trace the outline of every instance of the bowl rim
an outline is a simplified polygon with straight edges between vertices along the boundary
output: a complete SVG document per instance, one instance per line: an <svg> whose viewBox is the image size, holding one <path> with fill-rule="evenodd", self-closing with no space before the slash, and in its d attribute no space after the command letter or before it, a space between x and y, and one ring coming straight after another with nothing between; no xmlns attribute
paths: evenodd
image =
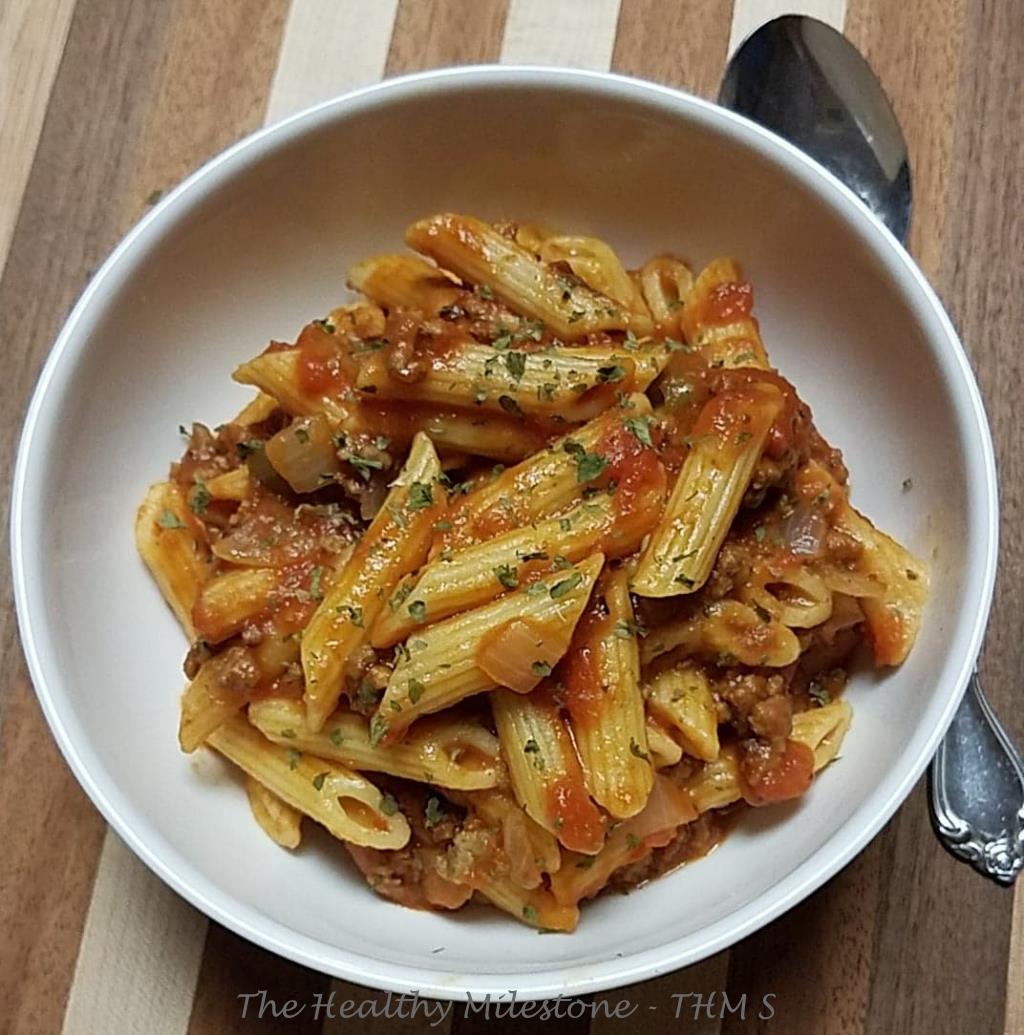
<svg viewBox="0 0 1024 1035"><path fill-rule="evenodd" d="M698 962L740 941L800 902L851 861L881 829L913 788L954 716L980 650L993 593L998 543L998 492L992 440L980 392L959 337L937 296L907 251L846 186L796 147L749 120L711 102L667 86L613 73L542 66L473 65L431 70L387 80L340 95L260 129L215 156L173 189L126 234L86 287L63 326L42 369L27 410L18 447L11 502L12 581L22 645L32 682L50 730L74 776L112 828L157 876L207 916L265 949L322 972L375 988L442 999L506 995L514 988L520 1001L592 993L640 981ZM961 440L969 460L980 463L983 488L974 554L983 554L983 565L955 620L956 627L970 626L969 645L921 750L911 759L898 759L885 778L836 832L774 887L711 925L705 938L694 935L589 965L553 965L542 972L471 974L383 961L328 945L273 920L208 879L157 834L98 767L101 763L84 737L77 738L62 713L63 679L39 649L34 622L34 580L41 558L26 554L28 487L37 476L34 452L41 415L50 393L63 391L90 339L75 334L101 288L123 276L162 234L228 179L288 145L293 140L361 112L440 92L520 87L588 92L597 100L618 99L652 107L669 116L695 122L763 156L814 191L855 232L896 263L911 285L898 284L901 295L911 296L915 287L942 333L926 335L930 351L941 364L968 425Z"/></svg>

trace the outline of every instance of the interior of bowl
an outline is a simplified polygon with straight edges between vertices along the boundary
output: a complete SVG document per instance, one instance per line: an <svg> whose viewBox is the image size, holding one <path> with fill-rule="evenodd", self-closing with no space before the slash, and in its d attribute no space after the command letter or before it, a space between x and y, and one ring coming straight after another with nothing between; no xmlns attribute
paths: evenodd
<svg viewBox="0 0 1024 1035"><path fill-rule="evenodd" d="M18 592L27 652L50 721L85 786L137 851L179 890L224 922L278 951L354 980L445 995L515 988L524 996L588 990L650 975L706 956L796 902L860 848L911 787L950 715L978 642L991 588L994 494L985 427L963 357L937 304L905 257L837 186L768 136L703 104L653 87L581 74L490 70L398 82L321 109L237 149L162 205L100 275L70 323L37 395L21 460L14 516ZM720 253L738 257L755 288L756 311L771 358L811 405L821 432L846 455L856 505L932 565L932 595L920 641L905 667L884 676L858 675L848 691L856 714L841 757L798 805L751 814L716 853L628 896L608 896L590 904L575 935L542 938L495 911L450 916L406 911L374 896L329 837L314 837L295 855L279 849L255 826L236 778L214 757L180 755L175 741L184 638L132 547L132 521L142 492L182 449L177 427L197 419L213 425L231 416L248 397L229 377L234 365L346 299L345 270L355 259L401 247L403 227L414 218L444 209L534 220L608 239L630 263L664 250L680 253L697 266Z"/></svg>

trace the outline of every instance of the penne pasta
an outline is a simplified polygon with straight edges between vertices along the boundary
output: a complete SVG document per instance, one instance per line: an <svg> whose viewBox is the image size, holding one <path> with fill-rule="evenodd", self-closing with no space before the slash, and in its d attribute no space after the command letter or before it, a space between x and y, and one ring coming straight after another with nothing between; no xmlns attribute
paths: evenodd
<svg viewBox="0 0 1024 1035"><path fill-rule="evenodd" d="M543 686L528 694L518 694L505 690L494 690L490 696L496 726L516 798L528 815L567 848L580 853L595 854L604 844L605 827L603 817L590 798L571 737L549 687Z"/></svg>
<svg viewBox="0 0 1024 1035"><path fill-rule="evenodd" d="M464 698L508 683L498 677L527 679L528 684L516 688L523 692L533 688L552 668L568 648L572 634L604 562L603 555L597 553L580 564L548 576L486 606L433 625L425 625L432 619L423 602L412 598L404 605L412 615L422 618L426 628L406 641L370 727L374 742L390 743L398 740L413 721L426 714L446 708Z"/></svg>
<svg viewBox="0 0 1024 1035"><path fill-rule="evenodd" d="M452 276L416 256L406 255L383 254L358 262L348 270L348 286L387 308L403 307L434 315L442 309L455 303L464 292Z"/></svg>
<svg viewBox="0 0 1024 1035"><path fill-rule="evenodd" d="M695 592L707 580L717 555L741 503L771 427L783 406L782 394L772 385L760 382L738 390L724 392L709 401L696 421L691 438L693 443L658 527L641 559L632 584L633 591L642 596L659 597Z"/></svg>
<svg viewBox="0 0 1024 1035"><path fill-rule="evenodd" d="M406 243L471 283L485 286L517 312L545 323L564 340L578 340L596 332L614 330L632 330L638 337L650 333L652 326L650 318L628 310L607 296L592 291L574 277L569 277L482 221L465 216L442 214L412 224L406 231Z"/></svg>
<svg viewBox="0 0 1024 1035"><path fill-rule="evenodd" d="M846 700L839 698L821 707L814 707L793 716L790 738L805 745L814 752L814 772L819 771L836 759L843 740L852 723L852 709Z"/></svg>
<svg viewBox="0 0 1024 1035"><path fill-rule="evenodd" d="M650 402L642 394L624 398L620 404L512 468L466 495L453 507L449 517L454 530L444 538L446 545L463 546L561 512L579 500L608 473L610 444L617 441L626 422L643 421L651 412Z"/></svg>
<svg viewBox="0 0 1024 1035"><path fill-rule="evenodd" d="M552 893L557 902L565 906L574 906L583 899L593 896L604 886L615 871L630 863L638 862L650 855L654 848L663 846L671 841L680 827L696 819L698 814L690 794L667 777L660 774L655 780L647 807L639 814L613 827L603 848L594 856L582 856L575 853L564 853L562 868L551 879Z"/></svg>
<svg viewBox="0 0 1024 1035"><path fill-rule="evenodd" d="M645 347L628 351L613 345L576 348L553 346L527 351L511 346L482 345L469 339L433 358L421 379L409 381L392 376L384 353L370 356L360 367L356 388L373 394L376 399L402 399L443 406L457 405L467 409L555 417L575 424L590 419L607 409L620 392L643 392L665 366L669 353L662 347Z"/></svg>
<svg viewBox="0 0 1024 1035"><path fill-rule="evenodd" d="M231 655L226 653L216 655L204 662L183 693L180 704L179 743L184 752L191 753L204 743L211 733L240 710L246 702L244 694L231 688L229 678L233 660Z"/></svg>
<svg viewBox="0 0 1024 1035"><path fill-rule="evenodd" d="M338 762L358 771L376 771L412 780L425 781L439 787L466 790L477 790L495 787L503 776L498 740L481 725L467 720L439 716L424 720L400 744L371 744L369 724L364 717L345 710L334 711L325 721L320 731L312 732L305 727L305 711L300 701L283 698L267 698L251 703L248 713L250 722L270 741Z"/></svg>
<svg viewBox="0 0 1024 1035"><path fill-rule="evenodd" d="M375 647L387 647L410 635L418 625L401 603L410 598L423 601L433 621L482 605L540 574L567 566L600 549L609 556L618 556L635 549L656 520L657 511L650 507L639 507L624 516L619 514L612 496L601 494L576 504L561 517L542 519L454 552L444 549L410 581L398 589L372 629L371 642Z"/></svg>
<svg viewBox="0 0 1024 1035"><path fill-rule="evenodd" d="M643 809L654 781L653 766L648 750L643 696L640 687L639 654L635 619L628 589L628 570L610 571L595 591L595 600L578 629L564 672L565 699L587 786L594 799L615 818L623 820Z"/></svg>
<svg viewBox="0 0 1024 1035"><path fill-rule="evenodd" d="M640 281L644 299L657 326L668 333L678 331L683 307L692 290L693 278L691 271L683 262L671 256L658 256L648 261L640 270Z"/></svg>
<svg viewBox="0 0 1024 1035"><path fill-rule="evenodd" d="M725 599L706 605L698 614L677 620L652 630L641 647L642 661L645 665L666 652L677 650L682 654L702 654L722 665L736 664L782 668L796 661L800 653L800 642L792 630L778 622L759 614L751 607L733 600Z"/></svg>
<svg viewBox="0 0 1024 1035"><path fill-rule="evenodd" d="M575 905L564 905L558 902L550 891L540 888L529 890L520 887L507 877L493 876L480 888L479 893L483 898L521 922L543 930L569 932L575 930L579 920L579 912Z"/></svg>
<svg viewBox="0 0 1024 1035"><path fill-rule="evenodd" d="M683 754L682 749L676 741L664 727L649 714L646 720L648 749L653 765L656 770L673 766L680 762Z"/></svg>
<svg viewBox="0 0 1024 1035"><path fill-rule="evenodd" d="M256 779L247 774L245 778L245 788L252 813L257 822L273 841L282 847L296 849L301 843L301 831L302 813L285 802Z"/></svg>
<svg viewBox="0 0 1024 1035"><path fill-rule="evenodd" d="M244 625L268 609L278 584L278 572L268 568L245 568L220 574L206 582L200 591L192 613L193 625L198 635L210 643L218 643L240 632Z"/></svg>
<svg viewBox="0 0 1024 1035"><path fill-rule="evenodd" d="M656 718L661 726L670 731L673 739L686 754L705 761L713 761L719 756L718 717L714 700L705 672L697 665L688 662L675 667L662 670L652 677L648 685L647 707L651 715Z"/></svg>
<svg viewBox="0 0 1024 1035"><path fill-rule="evenodd" d="M440 484L441 468L430 439L420 435L414 441L407 461L377 515L310 620L302 639L302 667L304 675L307 724L311 730L319 730L335 707L343 691L346 672L359 647L365 642L369 629L400 578L418 567L426 557L433 526L443 512L445 504Z"/></svg>
<svg viewBox="0 0 1024 1035"><path fill-rule="evenodd" d="M410 828L403 814L370 782L358 774L337 764L276 745L267 740L242 717L238 716L222 724L207 739L208 744L291 807L321 824L336 838L357 845L381 849L399 849L409 840Z"/></svg>
<svg viewBox="0 0 1024 1035"><path fill-rule="evenodd" d="M709 363L720 366L769 368L769 363L757 321L752 315L753 295L749 283L743 280L738 265L732 259L720 258L713 261L699 274L686 298L681 313L681 326L687 342L700 348Z"/></svg>
<svg viewBox="0 0 1024 1035"><path fill-rule="evenodd" d="M137 514L135 524L135 540L138 551L157 584L162 594L182 625L190 640L196 638L192 620L192 612L202 587L209 577L211 569L209 549L197 533L197 523L187 504L184 492L175 483L165 482L151 486Z"/></svg>
<svg viewBox="0 0 1024 1035"><path fill-rule="evenodd" d="M630 270L603 239L531 223L440 213L409 225L405 240L418 254L378 254L350 267L348 282L361 296L304 325L293 344L274 341L233 375L258 394L226 425L193 424L168 480L150 487L135 520L137 548L191 640L178 729L183 752L207 744L241 769L253 818L278 845L296 848L307 815L338 837L371 887L383 897L414 908L456 910L474 896L541 930L573 931L582 901L609 889L627 890L708 849L727 830L728 812L796 799L837 755L851 721L850 706L838 698L860 645L871 646L876 666L902 663L921 625L928 577L921 563L851 506L847 470L789 381L769 367L747 282L733 259L715 259L695 278L683 260L663 253Z"/></svg>

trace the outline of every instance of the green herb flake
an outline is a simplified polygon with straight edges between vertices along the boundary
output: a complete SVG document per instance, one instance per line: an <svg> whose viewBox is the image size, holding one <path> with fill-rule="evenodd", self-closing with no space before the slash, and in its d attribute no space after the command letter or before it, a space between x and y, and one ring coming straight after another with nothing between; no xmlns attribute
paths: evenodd
<svg viewBox="0 0 1024 1035"><path fill-rule="evenodd" d="M321 584L322 579L325 569L320 565L316 565L311 571L309 587L309 593L311 598L318 602L323 600L323 594Z"/></svg>
<svg viewBox="0 0 1024 1035"><path fill-rule="evenodd" d="M340 727L336 727L330 732L329 737L330 742L336 747L340 746L344 739L342 731Z"/></svg>
<svg viewBox="0 0 1024 1035"><path fill-rule="evenodd" d="M442 520L435 523L432 527L435 532L443 532L450 531L453 526L451 520Z"/></svg>
<svg viewBox="0 0 1024 1035"><path fill-rule="evenodd" d="M308 430L302 426L295 429L295 439L301 444L308 444L310 441L310 436Z"/></svg>
<svg viewBox="0 0 1024 1035"><path fill-rule="evenodd" d="M426 508L432 505L433 501L433 495L432 484L415 481L410 485L409 494L409 500L408 505L410 510L418 510Z"/></svg>
<svg viewBox="0 0 1024 1035"><path fill-rule="evenodd" d="M348 457L348 463L352 465L363 480L369 482L373 470L382 470L384 466L382 459L363 457L356 454L353 454Z"/></svg>
<svg viewBox="0 0 1024 1035"><path fill-rule="evenodd" d="M424 811L426 828L431 828L435 826L445 818L446 812L439 798L432 796L427 799Z"/></svg>
<svg viewBox="0 0 1024 1035"><path fill-rule="evenodd" d="M538 916L536 908L531 904L525 904L522 908L522 913L523 917L527 922L534 923L538 922Z"/></svg>
<svg viewBox="0 0 1024 1035"><path fill-rule="evenodd" d="M302 756L300 752L294 749L288 749L286 756L290 771L294 771L297 767Z"/></svg>
<svg viewBox="0 0 1024 1035"><path fill-rule="evenodd" d="M544 771L545 767L545 762L538 744L536 740L531 737L526 740L523 747L524 753L532 757L532 763L535 769L539 771Z"/></svg>
<svg viewBox="0 0 1024 1035"><path fill-rule="evenodd" d="M551 674L552 668L548 662L541 660L537 660L532 663L531 668L533 674L541 678L549 676Z"/></svg>
<svg viewBox="0 0 1024 1035"><path fill-rule="evenodd" d="M185 523L175 514L169 510L164 510L158 518L156 523L161 527L167 529L183 529L187 527Z"/></svg>
<svg viewBox="0 0 1024 1035"><path fill-rule="evenodd" d="M623 380L627 373L625 368L618 364L600 366L597 371L597 379L599 383L614 383Z"/></svg>
<svg viewBox="0 0 1024 1035"><path fill-rule="evenodd" d="M381 813L389 817L395 815L398 811L398 802L392 794L386 792L381 795L379 806Z"/></svg>
<svg viewBox="0 0 1024 1035"><path fill-rule="evenodd" d="M190 493L188 499L188 504L193 513L200 515L206 511L211 501L211 495L204 481L197 478L195 484Z"/></svg>
<svg viewBox="0 0 1024 1035"><path fill-rule="evenodd" d="M313 777L312 781L314 788L318 791L322 790L326 778L330 775L329 771L323 771L318 773Z"/></svg>
<svg viewBox="0 0 1024 1035"><path fill-rule="evenodd" d="M281 730L279 735L284 738L289 739L293 739L296 737L296 733L294 729L290 728L286 728Z"/></svg>
<svg viewBox="0 0 1024 1035"><path fill-rule="evenodd" d="M604 456L596 453L585 453L577 458L577 483L582 484L595 479L601 475L607 466L608 462Z"/></svg>
<svg viewBox="0 0 1024 1035"><path fill-rule="evenodd" d="M425 620L426 614L426 606L425 602L421 600L417 600L412 602L408 607L408 613L417 623L421 623Z"/></svg>
<svg viewBox="0 0 1024 1035"><path fill-rule="evenodd" d="M651 418L645 417L629 417L624 420L624 425L636 438L641 444L649 448L653 448L653 442L650 429L651 425Z"/></svg>
<svg viewBox="0 0 1024 1035"><path fill-rule="evenodd" d="M756 542L763 543L767 533L764 526L757 526L754 530L754 535Z"/></svg>
<svg viewBox="0 0 1024 1035"><path fill-rule="evenodd" d="M645 761L650 764L651 760L649 755L646 751L642 749L638 742L634 738L630 738L630 751L632 755Z"/></svg>
<svg viewBox="0 0 1024 1035"><path fill-rule="evenodd" d="M372 747L376 747L381 741L388 731L388 722L379 715L375 715L372 720L370 726L370 743Z"/></svg>
<svg viewBox="0 0 1024 1035"><path fill-rule="evenodd" d="M499 396L498 401L499 405L503 410L511 415L521 417L524 415L517 401L511 396L504 394Z"/></svg>
<svg viewBox="0 0 1024 1035"><path fill-rule="evenodd" d="M493 569L495 575L501 585L508 589L514 589L518 587L519 583L519 579L517 570L514 566L506 564L502 564Z"/></svg>
<svg viewBox="0 0 1024 1035"><path fill-rule="evenodd" d="M559 599L564 597L582 583L584 577L578 572L577 572L553 585L549 590L549 594L552 599Z"/></svg>
<svg viewBox="0 0 1024 1035"><path fill-rule="evenodd" d="M817 680L813 680L808 687L807 693L811 700L819 707L823 707L831 702L831 695L827 689Z"/></svg>
<svg viewBox="0 0 1024 1035"><path fill-rule="evenodd" d="M425 686L421 681L415 678L410 678L408 682L408 698L412 704L416 704L422 696L425 691Z"/></svg>
<svg viewBox="0 0 1024 1035"><path fill-rule="evenodd" d="M504 355L504 361L510 375L514 380L518 381L525 375L527 355L522 352L510 351Z"/></svg>
<svg viewBox="0 0 1024 1035"><path fill-rule="evenodd" d="M349 605L341 605L336 608L337 613L344 615L350 620L351 624L357 628L364 628L364 618L362 608L357 605Z"/></svg>

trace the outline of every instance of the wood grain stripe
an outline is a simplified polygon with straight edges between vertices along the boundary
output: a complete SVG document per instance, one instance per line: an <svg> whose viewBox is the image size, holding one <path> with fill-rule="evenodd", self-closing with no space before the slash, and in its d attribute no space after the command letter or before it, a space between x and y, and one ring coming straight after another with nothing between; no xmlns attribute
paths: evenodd
<svg viewBox="0 0 1024 1035"><path fill-rule="evenodd" d="M0 8L0 275L2 275L25 185L36 150L46 108L69 28L75 0L7 0Z"/></svg>
<svg viewBox="0 0 1024 1035"><path fill-rule="evenodd" d="M392 76L440 66L494 62L499 56L509 0L400 0L386 66L386 74Z"/></svg>
<svg viewBox="0 0 1024 1035"><path fill-rule="evenodd" d="M76 4L0 286L0 338L4 343L7 375L0 382L0 403L10 419L0 424L0 490L6 531L10 475L21 413L44 356L72 302L93 269L125 230L124 200L131 195L129 156L133 154L154 89L170 13L168 4L149 11L128 0L81 0ZM21 659L10 596L7 546L0 553L0 650L3 681L0 687L0 826L7 834L1 860L0 911L6 925L0 944L0 993L5 1031L14 1035L59 1032L105 828L61 759L42 718Z"/></svg>
<svg viewBox="0 0 1024 1035"><path fill-rule="evenodd" d="M510 0L501 53L501 62L507 64L557 65L606 71L609 67L614 44L620 5L619 0L560 0L559 4L546 0Z"/></svg>
<svg viewBox="0 0 1024 1035"><path fill-rule="evenodd" d="M732 17L732 0L692 0L688 3L667 5L661 0L622 0L619 23L612 60L613 71L647 78L706 97L716 96L724 67Z"/></svg>
<svg viewBox="0 0 1024 1035"><path fill-rule="evenodd" d="M201 914L185 905L165 884L153 878L117 836L109 832L104 843L98 876L83 935L75 975L64 1020L64 1031L72 1035L104 1035L112 1031L159 1033L179 1033L186 1029L207 924Z"/></svg>
<svg viewBox="0 0 1024 1035"><path fill-rule="evenodd" d="M1024 1035L1024 885L1018 880L1014 896L1013 914L1010 949L1008 956L1006 1010L1004 1029L1004 1035Z"/></svg>
<svg viewBox="0 0 1024 1035"><path fill-rule="evenodd" d="M285 15L283 2L261 4L257 16L234 5L210 5L198 0L179 0L160 34L154 41L147 102L131 130L116 139L120 149L110 158L123 182L120 190L109 195L120 207L115 221L120 232L143 212L148 196L173 184L206 159L260 123ZM113 1030L145 1030L156 1035L179 1035L187 1024L207 926L205 919L169 890L108 831L99 863L63 1029L70 1035L89 1035L111 1031L112 1016L124 1019ZM214 95L218 100L216 107L204 102ZM116 110L107 115L115 121Z"/></svg>
<svg viewBox="0 0 1024 1035"><path fill-rule="evenodd" d="M399 0L293 0L285 29L280 56L267 107L266 122L272 122L309 106L380 79L385 67Z"/></svg>
<svg viewBox="0 0 1024 1035"><path fill-rule="evenodd" d="M846 0L735 0L734 12L728 47L730 56L747 36L765 23L783 15L792 14L803 14L815 17L839 29L843 27L847 4Z"/></svg>

